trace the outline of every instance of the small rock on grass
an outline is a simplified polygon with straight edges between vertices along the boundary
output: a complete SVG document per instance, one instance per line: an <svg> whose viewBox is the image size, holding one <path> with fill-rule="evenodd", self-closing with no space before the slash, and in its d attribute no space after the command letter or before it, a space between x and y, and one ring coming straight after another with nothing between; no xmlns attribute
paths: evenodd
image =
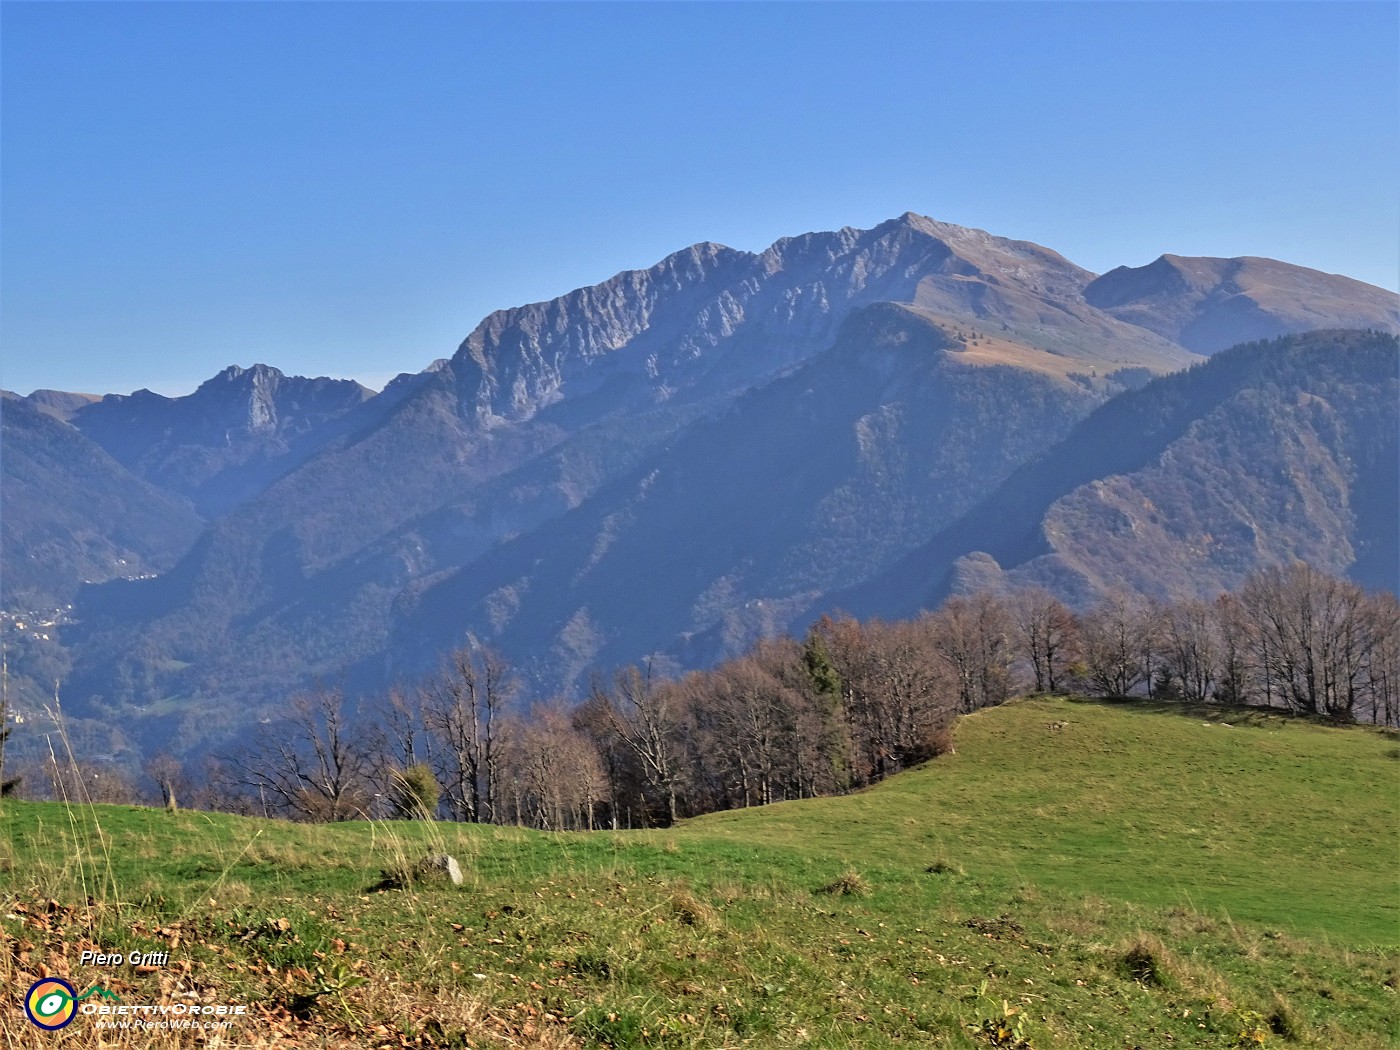
<svg viewBox="0 0 1400 1050"><path fill-rule="evenodd" d="M452 856L445 854L436 854L426 857L418 863L414 875L420 878L427 878L437 876L445 876L455 887L463 884L463 876L458 861Z"/></svg>

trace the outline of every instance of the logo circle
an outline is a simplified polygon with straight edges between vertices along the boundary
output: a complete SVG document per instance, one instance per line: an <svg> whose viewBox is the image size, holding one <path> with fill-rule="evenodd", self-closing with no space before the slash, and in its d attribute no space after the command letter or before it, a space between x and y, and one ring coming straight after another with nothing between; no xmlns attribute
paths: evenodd
<svg viewBox="0 0 1400 1050"><path fill-rule="evenodd" d="M25 1012L31 1022L46 1030L55 1030L63 1028L71 1022L76 1012L76 992L68 982L57 978L47 978L33 983L25 997Z"/></svg>

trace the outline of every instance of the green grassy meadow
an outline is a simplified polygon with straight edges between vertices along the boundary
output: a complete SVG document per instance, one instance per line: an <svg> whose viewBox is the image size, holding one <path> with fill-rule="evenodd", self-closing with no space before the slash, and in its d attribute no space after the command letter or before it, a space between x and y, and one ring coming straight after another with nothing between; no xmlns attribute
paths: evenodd
<svg viewBox="0 0 1400 1050"><path fill-rule="evenodd" d="M0 823L0 980L21 993L38 974L67 976L76 986L99 981L131 1000L182 997L253 1005L229 1046L283 1040L307 1046L778 1047L947 1047L1122 1048L1267 1046L1378 1047L1397 1045L1400 930L1400 739L1374 729L1325 727L1274 715L1031 698L962 719L954 753L860 794L716 814L661 831L546 834L515 829L404 822L310 826L191 812L6 802ZM444 848L462 861L466 884L373 891L382 873ZM0 1022L5 1045L172 1045L172 1038L97 1044L83 1017L57 1035L30 1028L15 1007ZM79 950L170 950L170 966L148 974L77 966Z"/></svg>

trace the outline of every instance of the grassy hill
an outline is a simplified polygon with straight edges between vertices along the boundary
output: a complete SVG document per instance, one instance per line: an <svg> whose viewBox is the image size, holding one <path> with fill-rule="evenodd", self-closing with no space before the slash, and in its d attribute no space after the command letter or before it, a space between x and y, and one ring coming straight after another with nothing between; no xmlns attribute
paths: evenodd
<svg viewBox="0 0 1400 1050"><path fill-rule="evenodd" d="M1271 715L1035 699L969 716L958 727L957 752L862 794L713 815L667 831L552 835L509 829L394 823L317 826L132 808L6 802L0 839L0 982L20 993L41 973L67 976L79 991L98 981L128 1002L249 1002L251 1012L224 1037L238 1046L283 1037L316 1046L990 1047L1074 1048L1395 1045L1400 935L1395 734L1325 727ZM444 848L462 862L466 884L372 891L382 874ZM78 966L79 951L169 950L170 965L148 973ZM0 1017L0 1042L22 1048L56 1042L12 1010ZM194 1045L192 1036L126 1032L102 1045ZM98 1046L92 1017L79 1017L63 1034L67 1046Z"/></svg>

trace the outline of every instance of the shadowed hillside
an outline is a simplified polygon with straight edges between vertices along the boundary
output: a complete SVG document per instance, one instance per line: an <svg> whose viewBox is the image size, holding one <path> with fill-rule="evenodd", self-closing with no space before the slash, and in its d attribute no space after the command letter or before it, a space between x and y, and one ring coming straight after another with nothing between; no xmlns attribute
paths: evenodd
<svg viewBox="0 0 1400 1050"><path fill-rule="evenodd" d="M3 578L5 610L35 609L72 601L81 583L156 573L170 568L196 538L202 524L186 502L143 482L74 428L22 399L6 395L0 408L3 425Z"/></svg>
<svg viewBox="0 0 1400 1050"><path fill-rule="evenodd" d="M1380 333L1316 333L1233 348L1184 373L1168 376L1112 400L1079 424L1064 441L1014 473L977 507L876 581L837 597L844 606L860 613L906 614L958 588L1042 585L1083 604L1111 586L1163 597L1210 596L1235 586L1251 568L1300 559L1371 586L1395 590L1400 583L1397 432L1400 422L1400 340Z"/></svg>

